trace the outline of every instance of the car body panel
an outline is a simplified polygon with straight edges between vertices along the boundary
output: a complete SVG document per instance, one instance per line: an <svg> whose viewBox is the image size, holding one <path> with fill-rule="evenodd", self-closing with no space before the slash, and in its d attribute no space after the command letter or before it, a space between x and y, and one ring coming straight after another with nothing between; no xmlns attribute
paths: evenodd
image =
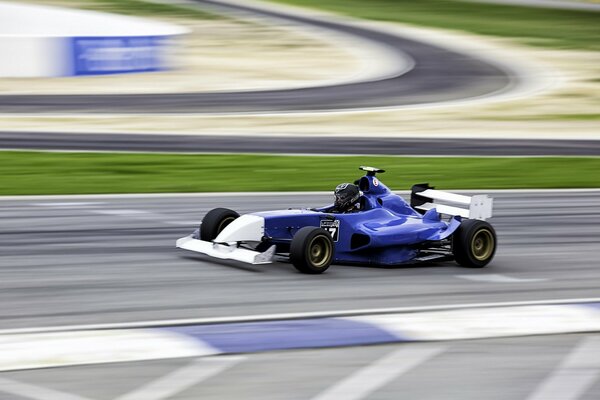
<svg viewBox="0 0 600 400"><path fill-rule="evenodd" d="M423 215L414 210L403 198L393 193L374 176L365 176L361 186L367 189L362 196L362 209L356 212L342 213L327 212L332 206L315 209L300 209L280 210L251 213L264 219L264 236L267 241L274 243L289 243L300 228L307 226L320 227L330 232L335 244L334 255L334 262L389 264L402 263L412 260L418 252L418 246L429 241L439 241L450 236L460 226L460 217L452 217L449 222L443 221L434 209Z"/></svg>

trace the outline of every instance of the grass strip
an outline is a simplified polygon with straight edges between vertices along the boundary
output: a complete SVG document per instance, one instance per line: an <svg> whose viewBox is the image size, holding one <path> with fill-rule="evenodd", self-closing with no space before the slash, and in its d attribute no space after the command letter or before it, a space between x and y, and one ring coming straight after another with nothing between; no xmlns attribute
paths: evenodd
<svg viewBox="0 0 600 400"><path fill-rule="evenodd" d="M356 156L293 156L228 154L222 155L201 155L98 153L73 153L2 151L0 155L0 195L7 195L193 192L331 190L339 183L352 181L361 175L357 168L360 165L372 165L388 170L381 178L391 188L396 190L409 189L412 184L428 182L440 189L562 188L600 188L600 158L582 158L544 157L540 158L430 157Z"/></svg>
<svg viewBox="0 0 600 400"><path fill-rule="evenodd" d="M425 26L466 31L481 34L513 38L526 44L549 47L600 50L600 12L527 7L455 0L288 0L274 0L284 3L328 10L355 17L375 20L408 23Z"/></svg>

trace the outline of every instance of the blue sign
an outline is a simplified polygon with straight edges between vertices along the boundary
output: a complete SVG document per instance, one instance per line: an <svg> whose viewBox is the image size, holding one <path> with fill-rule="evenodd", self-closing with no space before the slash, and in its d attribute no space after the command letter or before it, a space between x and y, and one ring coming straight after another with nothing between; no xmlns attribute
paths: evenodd
<svg viewBox="0 0 600 400"><path fill-rule="evenodd" d="M142 37L71 37L71 42L73 66L73 75L95 75L125 73L159 71L167 68L165 57L170 40L166 37L154 36L144 36Z"/></svg>

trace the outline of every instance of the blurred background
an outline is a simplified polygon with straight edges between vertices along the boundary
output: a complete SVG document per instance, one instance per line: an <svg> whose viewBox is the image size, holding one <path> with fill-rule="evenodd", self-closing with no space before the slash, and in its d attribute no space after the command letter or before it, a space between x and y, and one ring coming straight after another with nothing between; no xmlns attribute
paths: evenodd
<svg viewBox="0 0 600 400"><path fill-rule="evenodd" d="M597 399L600 394L600 341L597 335L600 276L596 254L600 241L600 1L593 0L265 0L17 0L0 2L0 370L0 399L89 399L306 398ZM241 213L329 204L336 184L358 178L358 165L374 165L388 171L380 179L403 195L415 183L428 182L440 189L495 197L494 225L500 242L495 260L486 270L465 270L452 263L385 268L336 265L321 276L300 276L290 264L278 263L264 267L220 262L174 250L174 240L194 230L210 208L229 207ZM400 322L410 344L381 332L335 325L345 312L368 317L368 310L391 308L424 314L419 331L456 332L455 341L428 341L407 328L414 320ZM495 304L538 307L525 314L507 312L491 330L489 308L466 314L436 315L447 307L460 309ZM312 313L334 318L333 327L259 324L265 317L292 314L300 318ZM201 331L206 347L169 328L176 324L249 322ZM358 329L355 344L335 341L337 330ZM568 304L568 308L543 309L553 302ZM222 338L249 346L240 350ZM263 342L256 353L249 343Z"/></svg>

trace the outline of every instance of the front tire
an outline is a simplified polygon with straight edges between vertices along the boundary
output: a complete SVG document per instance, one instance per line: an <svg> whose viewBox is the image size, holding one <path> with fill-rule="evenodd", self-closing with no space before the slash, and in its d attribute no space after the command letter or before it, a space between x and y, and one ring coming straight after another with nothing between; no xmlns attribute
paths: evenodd
<svg viewBox="0 0 600 400"><path fill-rule="evenodd" d="M302 273L313 274L319 274L328 269L333 260L334 246L331 236L328 232L320 228L310 226L301 228L295 235L292 240L290 247L290 260L296 269Z"/></svg>
<svg viewBox="0 0 600 400"><path fill-rule="evenodd" d="M213 241L223 229L237 218L240 217L238 213L232 210L224 208L217 208L208 212L203 219L200 228L200 240L207 241Z"/></svg>
<svg viewBox="0 0 600 400"><path fill-rule="evenodd" d="M488 264L492 259L495 253L497 244L496 234L494 228L488 223L484 221L467 219L463 221L453 235L452 248L453 254L456 262L462 266L472 268L481 268Z"/></svg>

